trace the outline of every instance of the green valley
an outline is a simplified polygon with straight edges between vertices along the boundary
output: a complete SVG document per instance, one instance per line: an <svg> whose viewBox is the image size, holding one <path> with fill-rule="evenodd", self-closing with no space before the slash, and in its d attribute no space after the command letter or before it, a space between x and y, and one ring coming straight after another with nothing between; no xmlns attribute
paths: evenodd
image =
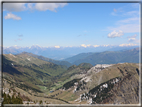
<svg viewBox="0 0 142 107"><path fill-rule="evenodd" d="M5 99L9 99L9 102L13 103L12 98L18 98L24 104L40 104L38 103L47 104L101 104L106 103L104 104L110 103L114 104L118 100L113 97L119 98L119 103L123 103L121 101L122 99L124 104L128 104L139 103L138 98L139 98L138 94L133 94L136 99L131 98L131 103L125 98L119 96L118 93L123 95L127 95L128 88L134 88L131 93L138 93L139 89L139 74L140 72L139 63L125 63L109 64L110 62L106 64L97 64L94 66L89 63L81 63L77 65L72 65L68 67L64 64L65 65L58 65L53 63L46 60L43 60L39 57L33 54L23 53L15 55L11 54L3 54L3 65L2 63L3 70L3 94ZM89 60L89 57L93 56L92 61L94 57L98 61L101 55L104 60L108 59L114 61L109 57L115 52L104 52L97 55L98 53L94 54L87 56ZM121 84L125 84L127 88L123 92L122 90L118 90L114 87L118 87L121 89L125 89ZM125 54L130 54L134 55L135 48L134 50L128 50ZM126 59L132 59L136 57L135 56L132 58L122 58ZM113 98L115 100L110 100L109 98ZM135 52L136 56L137 58L137 52ZM133 83L129 82L133 80ZM116 54L121 53L120 51ZM117 58L119 59L117 54Z"/></svg>

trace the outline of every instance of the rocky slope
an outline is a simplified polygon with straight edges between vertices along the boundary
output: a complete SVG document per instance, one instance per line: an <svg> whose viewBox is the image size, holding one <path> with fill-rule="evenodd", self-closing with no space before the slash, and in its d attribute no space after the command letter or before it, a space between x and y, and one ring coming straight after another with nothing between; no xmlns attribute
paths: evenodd
<svg viewBox="0 0 142 107"><path fill-rule="evenodd" d="M139 71L141 71L137 68L133 66L128 66L128 65L124 67L119 66L121 67L117 68L120 70L123 75L121 78L121 82L120 80L117 84L116 83L110 92L113 95L109 98L105 99L102 103L106 103L121 104L138 104L139 102Z"/></svg>
<svg viewBox="0 0 142 107"><path fill-rule="evenodd" d="M86 74L82 74L78 74L78 76L81 75L80 78L74 79L70 81L63 85L62 89L60 89L52 93L51 94L52 97L60 98L65 100L71 103L76 104L138 104L139 102L139 65L137 64L128 63L124 63L122 64L102 65L97 65L88 70Z"/></svg>

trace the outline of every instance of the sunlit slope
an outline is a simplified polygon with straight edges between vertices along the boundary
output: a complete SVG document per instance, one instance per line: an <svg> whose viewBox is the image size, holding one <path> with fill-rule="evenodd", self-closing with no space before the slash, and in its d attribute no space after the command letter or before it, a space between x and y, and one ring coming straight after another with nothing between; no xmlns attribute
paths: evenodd
<svg viewBox="0 0 142 107"><path fill-rule="evenodd" d="M61 61L55 60L45 57L44 57L40 55L40 56L35 54L26 52L22 52L22 53L15 55L18 56L25 56L23 55L27 56L26 55L36 58L41 59L41 60L53 63L59 65L67 66L68 67L72 65L72 64L66 61Z"/></svg>
<svg viewBox="0 0 142 107"><path fill-rule="evenodd" d="M38 65L47 64L51 64L48 62L44 61L37 58L35 58L31 56L25 55L27 54L18 55L8 54L4 54L4 55L7 59L12 61L20 65L28 65L29 66L33 64Z"/></svg>
<svg viewBox="0 0 142 107"><path fill-rule="evenodd" d="M78 74L78 77L80 76L80 78L78 78L77 77L72 80L65 83L61 89L57 90L50 94L50 96L58 98L63 99L71 103L78 104L87 104L88 102L88 100L82 100L80 103L80 95L84 93L88 93L90 92L94 93L95 91L93 92L94 89L101 84L104 84L110 81L111 81L116 78L121 78L121 80L122 80L128 76L131 75L131 78L129 78L130 83L134 80L135 83L136 81L136 85L139 80L139 66L138 64L130 63L125 63L121 64L112 64L112 66L107 67L104 69L98 72L97 72L93 69L88 70L86 74L85 75L83 74ZM120 84L124 83L122 84L124 85L127 81L126 86L127 87L125 91L117 90L114 86L114 90L118 91L119 93L123 93L124 91L124 95L127 94L126 92L128 88L133 88L133 86L128 84L128 80L126 81L121 81L120 82L119 87L123 88L124 87ZM108 98L106 102L103 98L103 100L100 100L101 97L97 97L97 102L95 103L107 103L109 102L114 103L113 101L109 101L109 99ZM127 98L128 97L124 98L121 97L120 102L122 98L123 99L123 100L127 99ZM78 86L76 87L75 83L77 83L78 81ZM133 101L135 102L129 102L132 103L139 101L137 100ZM125 102L125 100L124 103L129 103L127 101ZM77 90L75 93L75 89L77 88ZM105 95L103 93L99 95ZM137 86L137 84L135 88L139 87ZM79 75L82 75L82 78L81 76ZM116 97L115 100L117 100ZM134 98L130 99L133 100L133 99ZM120 96L115 96L118 97ZM136 94L135 96L137 96ZM111 91L111 88L110 89ZM100 101L102 102L99 102Z"/></svg>
<svg viewBox="0 0 142 107"><path fill-rule="evenodd" d="M7 54L3 55L5 56L7 60L14 62L9 64L12 66L15 65L15 66L17 65L26 66L24 67L29 67L30 69L34 69L40 71L41 71L48 74L52 76L52 75L55 76L65 71L66 68L63 66L57 65L53 63L41 60L42 59L35 58L26 54L15 55L11 54ZM4 63L6 63L5 60Z"/></svg>

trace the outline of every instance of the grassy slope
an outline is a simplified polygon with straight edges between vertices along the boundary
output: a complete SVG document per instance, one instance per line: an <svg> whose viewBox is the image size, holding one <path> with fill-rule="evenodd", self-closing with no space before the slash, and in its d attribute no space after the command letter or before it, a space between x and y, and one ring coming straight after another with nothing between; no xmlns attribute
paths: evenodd
<svg viewBox="0 0 142 107"><path fill-rule="evenodd" d="M30 53L25 52L21 53L15 56L21 56L26 55L36 58L41 59L41 60L53 63L59 65L67 66L68 67L72 65L72 64L66 61L61 61L55 60L41 56L36 55L31 53Z"/></svg>
<svg viewBox="0 0 142 107"><path fill-rule="evenodd" d="M59 80L59 81L63 81L67 79L76 74L78 74L84 71L84 72L88 71L91 67L93 67L91 64L87 63L81 63L81 64L77 66L75 65L73 65L67 69L67 71L62 75L61 76Z"/></svg>
<svg viewBox="0 0 142 107"><path fill-rule="evenodd" d="M21 56L15 56L11 54L8 54L3 56L3 70L4 74L5 74L13 79L17 83L21 83L22 81L25 85L34 87L36 89L40 90L41 87L45 86L49 88L49 87L53 85L54 81L56 81L56 77L54 76L57 76L62 73L66 71L65 67L54 64L49 62L43 61L39 59L29 56L25 55ZM29 58L30 58L30 60L26 59Z"/></svg>

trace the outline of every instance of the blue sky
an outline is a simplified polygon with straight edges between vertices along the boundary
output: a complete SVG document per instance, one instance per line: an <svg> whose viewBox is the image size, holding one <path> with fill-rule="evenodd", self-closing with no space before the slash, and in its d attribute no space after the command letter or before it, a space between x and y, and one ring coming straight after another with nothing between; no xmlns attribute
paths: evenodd
<svg viewBox="0 0 142 107"><path fill-rule="evenodd" d="M30 3L15 3L13 4L4 4L3 13L3 46L15 46L13 45L22 46L30 46L38 44L39 46L50 47L56 47L79 46L85 47L94 46L94 47L101 46L117 45L120 46L128 46L139 45L140 37L139 39L140 27L140 5L137 3Z"/></svg>

